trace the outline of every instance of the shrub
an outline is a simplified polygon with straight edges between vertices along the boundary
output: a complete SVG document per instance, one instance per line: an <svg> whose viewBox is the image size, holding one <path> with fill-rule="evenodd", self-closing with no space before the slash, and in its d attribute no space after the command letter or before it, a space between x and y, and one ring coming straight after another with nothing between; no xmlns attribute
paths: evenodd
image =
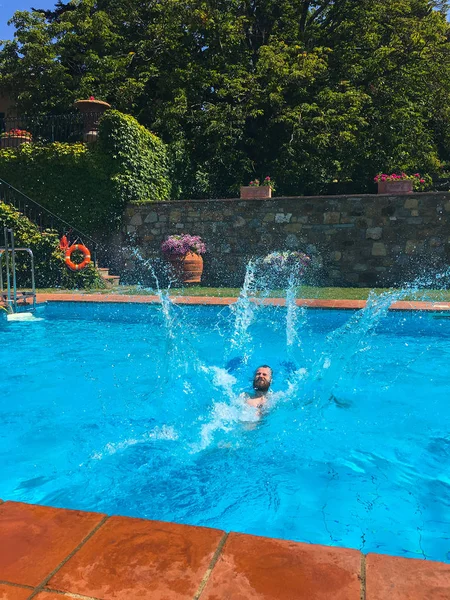
<svg viewBox="0 0 450 600"><path fill-rule="evenodd" d="M3 226L14 229L16 247L27 247L33 251L35 268L36 287L62 287L68 289L82 289L96 287L105 287L103 280L97 270L91 262L84 270L75 272L69 270L66 266L64 260L64 252L59 249L59 237L55 231L49 230L42 232L26 217L12 207L0 202L0 239L3 246ZM17 286L22 287L31 287L30 262L28 255L17 253L16 258Z"/></svg>

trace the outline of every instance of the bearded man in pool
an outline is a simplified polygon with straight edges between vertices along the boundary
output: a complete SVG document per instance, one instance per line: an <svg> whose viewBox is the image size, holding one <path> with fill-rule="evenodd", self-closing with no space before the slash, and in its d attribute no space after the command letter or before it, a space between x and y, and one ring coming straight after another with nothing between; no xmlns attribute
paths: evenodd
<svg viewBox="0 0 450 600"><path fill-rule="evenodd" d="M271 367L267 365L262 365L255 370L253 382L254 393L250 395L246 402L251 406L260 409L267 403L269 397L267 397L272 380L273 374Z"/></svg>

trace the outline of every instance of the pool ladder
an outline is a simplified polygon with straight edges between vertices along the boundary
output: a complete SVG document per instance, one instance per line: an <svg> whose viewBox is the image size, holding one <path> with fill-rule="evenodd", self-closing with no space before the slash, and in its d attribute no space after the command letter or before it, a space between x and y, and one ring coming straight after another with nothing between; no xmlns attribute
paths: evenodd
<svg viewBox="0 0 450 600"><path fill-rule="evenodd" d="M11 314L17 312L19 304L18 299L22 300L22 305L27 305L27 298L32 298L32 303L31 310L35 311L36 305L35 272L34 267L34 257L31 248L16 248L14 241L14 230L4 226L4 247L0 247L0 302L5 305L6 311ZM16 264L16 252L25 252L30 256L31 262L31 277L32 291L17 291ZM4 289L3 274L3 256L6 260L6 290ZM11 286L11 276L12 278L12 289Z"/></svg>

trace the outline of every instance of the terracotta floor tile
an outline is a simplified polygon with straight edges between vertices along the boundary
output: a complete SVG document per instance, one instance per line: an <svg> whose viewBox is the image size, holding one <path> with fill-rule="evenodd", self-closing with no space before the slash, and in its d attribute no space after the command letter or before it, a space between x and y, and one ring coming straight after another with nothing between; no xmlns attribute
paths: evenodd
<svg viewBox="0 0 450 600"><path fill-rule="evenodd" d="M450 600L450 564L374 554L369 554L366 559L366 600Z"/></svg>
<svg viewBox="0 0 450 600"><path fill-rule="evenodd" d="M39 592L33 599L34 600L73 600L74 596L62 594L59 593L46 591Z"/></svg>
<svg viewBox="0 0 450 600"><path fill-rule="evenodd" d="M27 585L36 586L57 567L60 563L93 529L102 519L104 515L98 514L11 502L0 505L0 580Z"/></svg>
<svg viewBox="0 0 450 600"><path fill-rule="evenodd" d="M48 583L49 588L105 599L128 600L136 598L140 600L191 600L199 585L224 534L219 530L122 517L112 517Z"/></svg>
<svg viewBox="0 0 450 600"><path fill-rule="evenodd" d="M32 594L33 590L29 588L17 587L4 584L0 584L0 600L25 600Z"/></svg>
<svg viewBox="0 0 450 600"><path fill-rule="evenodd" d="M285 540L271 539L233 533L230 534L202 595L200 600L360 600L360 579L361 555L358 551L290 542Z"/></svg>

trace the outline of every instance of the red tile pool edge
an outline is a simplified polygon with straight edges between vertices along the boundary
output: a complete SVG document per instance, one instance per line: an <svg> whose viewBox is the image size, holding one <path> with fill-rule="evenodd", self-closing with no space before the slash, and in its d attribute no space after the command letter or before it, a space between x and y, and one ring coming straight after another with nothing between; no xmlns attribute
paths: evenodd
<svg viewBox="0 0 450 600"><path fill-rule="evenodd" d="M375 554L364 555L357 550L301 543L179 524L115 516L15 502L0 502L0 599L5 600L49 600L63 597L90 600L127 600L138 597L142 600L161 598L168 600L356 600L447 600L450 596L450 564Z"/></svg>
<svg viewBox="0 0 450 600"><path fill-rule="evenodd" d="M115 294L49 293L37 294L37 302L42 303L50 301L121 303L159 303L159 296L139 295L132 295L128 296ZM312 308L339 309L360 309L365 307L367 301L361 300L339 300L317 299L297 299L297 305ZM450 310L450 302L401 301L400 301L392 304L389 310L424 311L442 312ZM179 304L196 305L228 305L237 302L237 297L173 296L172 301ZM285 298L266 298L263 302L268 305L279 306L285 305Z"/></svg>

